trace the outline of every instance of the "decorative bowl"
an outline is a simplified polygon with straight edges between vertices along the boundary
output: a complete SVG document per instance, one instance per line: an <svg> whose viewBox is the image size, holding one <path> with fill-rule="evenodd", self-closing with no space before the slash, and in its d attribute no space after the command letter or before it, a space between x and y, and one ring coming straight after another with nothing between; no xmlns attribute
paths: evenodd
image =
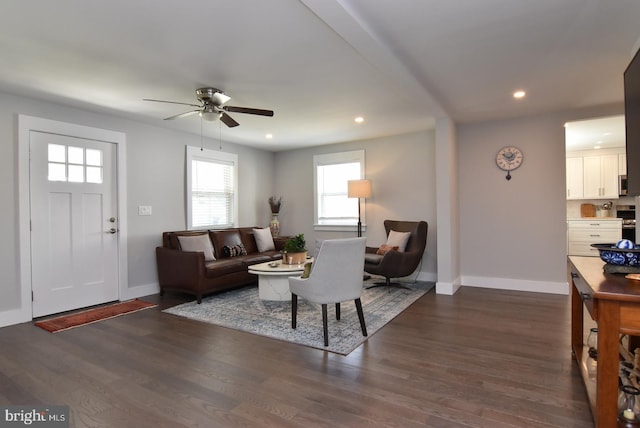
<svg viewBox="0 0 640 428"><path fill-rule="evenodd" d="M591 244L592 247L598 249L601 259L606 263L619 266L640 266L640 246L633 249L621 249L616 247L616 244Z"/></svg>

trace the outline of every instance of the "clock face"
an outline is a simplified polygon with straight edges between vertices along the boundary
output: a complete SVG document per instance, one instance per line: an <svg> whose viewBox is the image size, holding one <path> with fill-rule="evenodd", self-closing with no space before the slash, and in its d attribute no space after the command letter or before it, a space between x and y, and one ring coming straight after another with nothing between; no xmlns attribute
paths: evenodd
<svg viewBox="0 0 640 428"><path fill-rule="evenodd" d="M522 164L523 158L522 152L517 148L512 146L501 148L501 150L498 153L496 159L496 163L499 168L503 170L509 171L513 170L517 168Z"/></svg>

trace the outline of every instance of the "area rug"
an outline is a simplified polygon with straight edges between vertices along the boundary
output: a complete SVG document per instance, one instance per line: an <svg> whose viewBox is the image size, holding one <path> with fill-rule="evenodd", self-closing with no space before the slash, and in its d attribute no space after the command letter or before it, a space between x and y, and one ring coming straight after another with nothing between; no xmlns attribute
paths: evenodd
<svg viewBox="0 0 640 428"><path fill-rule="evenodd" d="M87 310L36 322L35 325L51 333L55 333L112 318L150 308L158 306L156 304L147 302L137 299L111 304Z"/></svg>
<svg viewBox="0 0 640 428"><path fill-rule="evenodd" d="M341 320L335 320L335 305L330 305L328 315L329 346L324 348L323 339L322 318L320 306L306 302L302 299L298 299L298 317L296 330L291 328L291 302L263 301L259 299L257 287L251 286L207 297L199 305L194 301L167 309L163 312L213 324L328 351L346 356L367 339L362 334L354 302L342 302L341 307ZM370 337L419 298L433 288L434 284L426 281L407 284L409 289L394 287L378 287L364 290L361 298L366 325Z"/></svg>

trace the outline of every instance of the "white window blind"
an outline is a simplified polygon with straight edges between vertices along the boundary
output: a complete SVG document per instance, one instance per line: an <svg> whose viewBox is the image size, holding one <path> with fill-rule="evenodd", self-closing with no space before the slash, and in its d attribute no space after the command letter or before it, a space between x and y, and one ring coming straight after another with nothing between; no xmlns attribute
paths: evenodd
<svg viewBox="0 0 640 428"><path fill-rule="evenodd" d="M193 147L187 147L187 229L221 228L234 227L237 222L237 155L209 150L203 150Z"/></svg>
<svg viewBox="0 0 640 428"><path fill-rule="evenodd" d="M348 198L348 181L363 178L364 170L364 151L355 151L340 153L314 156L316 199L315 203L316 219L316 226L352 226L357 224L358 218L358 198Z"/></svg>

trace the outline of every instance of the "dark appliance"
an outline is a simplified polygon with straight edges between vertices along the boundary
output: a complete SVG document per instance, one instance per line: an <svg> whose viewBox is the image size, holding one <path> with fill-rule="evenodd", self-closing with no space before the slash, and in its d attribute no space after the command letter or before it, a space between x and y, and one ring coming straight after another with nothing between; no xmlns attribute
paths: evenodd
<svg viewBox="0 0 640 428"><path fill-rule="evenodd" d="M616 217L622 219L622 239L628 239L634 242L636 241L636 218L635 205L618 205L616 208Z"/></svg>
<svg viewBox="0 0 640 428"><path fill-rule="evenodd" d="M625 175L619 175L618 187L619 189L619 196L627 196L628 192L628 185L627 176Z"/></svg>
<svg viewBox="0 0 640 428"><path fill-rule="evenodd" d="M624 88L625 121L627 173L628 179L628 190L627 194L630 196L636 196L640 195L640 49L635 55L623 74Z"/></svg>

